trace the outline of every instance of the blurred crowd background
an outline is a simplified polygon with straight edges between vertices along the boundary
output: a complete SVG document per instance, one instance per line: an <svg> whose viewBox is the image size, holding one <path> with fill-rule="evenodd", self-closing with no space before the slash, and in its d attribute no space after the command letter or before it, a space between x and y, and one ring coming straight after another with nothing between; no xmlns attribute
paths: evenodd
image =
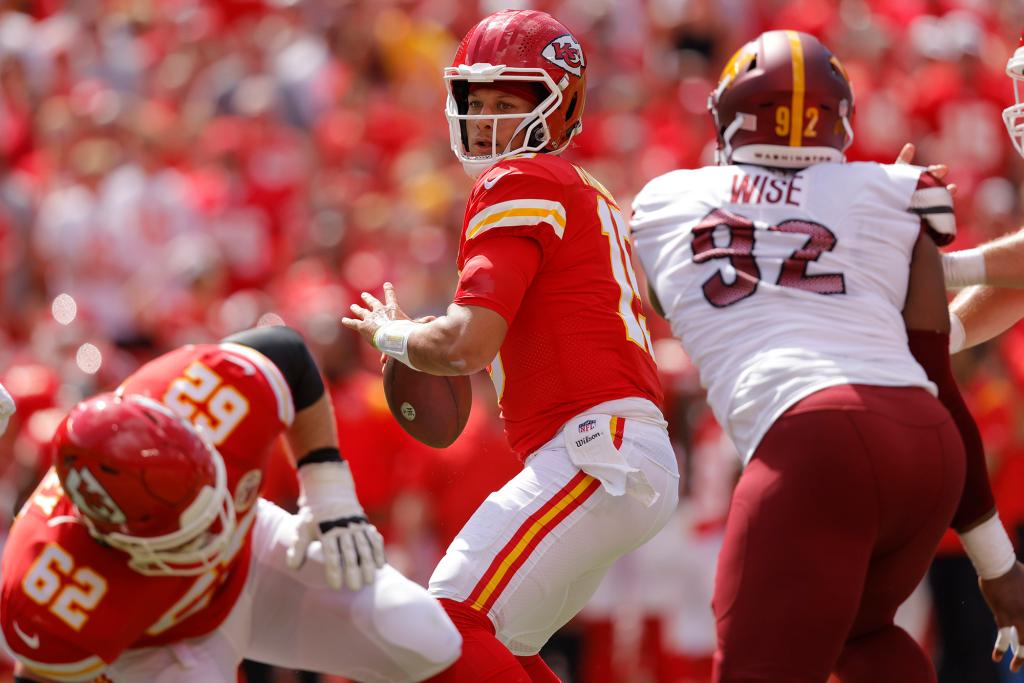
<svg viewBox="0 0 1024 683"><path fill-rule="evenodd" d="M442 452L419 445L398 428L384 403L376 356L337 323L359 292L393 280L405 311L416 316L444 310L454 290L455 252L470 182L449 150L441 74L462 34L484 15L509 6L548 10L573 30L587 52L589 88L584 130L566 156L590 170L627 206L646 180L669 169L711 164L713 134L705 100L729 54L764 29L789 28L812 32L838 53L850 74L857 97L851 158L892 161L905 141L917 143L920 163L947 162L958 186L959 249L1019 227L1024 203L1024 165L1007 140L999 113L1014 97L1003 69L1024 25L1021 0L560 0L0 0L0 379L19 403L11 429L0 440L0 530L47 465L45 444L60 417L78 398L115 385L141 363L182 343L213 340L251 325L287 323L305 333L331 384L345 455L352 461L363 505L388 538L391 563L424 583L441 553L478 502L520 467L505 445L488 379L477 376L472 421L456 445ZM679 517L651 544L617 565L588 609L559 633L544 654L567 682L701 683L707 680L715 636L709 606L714 564L738 460L707 411L695 372L662 321L651 315L672 430L684 475ZM960 381L983 432L1003 519L1015 534L1023 525L1024 449L1024 325L955 361ZM934 653L944 683L980 683L1011 678L987 661L994 631L956 539L948 538L925 584L899 617ZM282 457L270 495L292 507L298 488ZM298 674L251 667L243 675L249 682L298 680Z"/></svg>

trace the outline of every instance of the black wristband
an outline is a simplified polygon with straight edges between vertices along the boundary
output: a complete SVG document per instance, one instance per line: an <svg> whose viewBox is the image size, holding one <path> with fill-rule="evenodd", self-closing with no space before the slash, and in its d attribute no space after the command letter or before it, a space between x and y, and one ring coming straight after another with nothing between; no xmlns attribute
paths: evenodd
<svg viewBox="0 0 1024 683"><path fill-rule="evenodd" d="M297 460L296 464L298 468L308 464L332 462L343 462L344 458L342 457L338 448L332 447L326 447L313 450Z"/></svg>

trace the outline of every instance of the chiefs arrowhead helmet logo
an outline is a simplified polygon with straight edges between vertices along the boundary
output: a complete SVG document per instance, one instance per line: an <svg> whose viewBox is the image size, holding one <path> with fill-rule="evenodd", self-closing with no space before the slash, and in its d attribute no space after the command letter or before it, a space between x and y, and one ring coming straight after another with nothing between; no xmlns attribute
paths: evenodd
<svg viewBox="0 0 1024 683"><path fill-rule="evenodd" d="M579 77L585 64L585 60L582 48L577 40L571 34L565 34L554 39L546 45L542 52L544 58L576 76Z"/></svg>
<svg viewBox="0 0 1024 683"><path fill-rule="evenodd" d="M126 521L126 516L106 490L88 469L84 467L80 469L70 469L65 483L65 490L77 508L87 515L114 525L123 525Z"/></svg>

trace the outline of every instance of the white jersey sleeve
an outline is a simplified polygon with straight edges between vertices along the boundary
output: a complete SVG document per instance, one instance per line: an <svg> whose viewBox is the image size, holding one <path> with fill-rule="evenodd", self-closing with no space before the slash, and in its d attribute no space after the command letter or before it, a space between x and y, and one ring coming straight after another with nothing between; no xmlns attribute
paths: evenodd
<svg viewBox="0 0 1024 683"><path fill-rule="evenodd" d="M632 231L635 250L672 327L699 370L712 410L747 462L771 424L799 399L829 386L848 383L935 388L909 352L902 314L913 247L921 229L920 217L910 207L923 168L913 166L849 163L815 165L797 172L741 165L675 171L652 180L634 199Z"/></svg>

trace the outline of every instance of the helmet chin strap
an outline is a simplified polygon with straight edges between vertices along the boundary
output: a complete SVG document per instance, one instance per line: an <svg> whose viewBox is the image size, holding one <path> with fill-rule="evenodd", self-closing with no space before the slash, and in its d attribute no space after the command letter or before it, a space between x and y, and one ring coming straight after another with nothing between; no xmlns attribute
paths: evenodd
<svg viewBox="0 0 1024 683"><path fill-rule="evenodd" d="M847 115L843 115L842 118L843 125L848 137L848 139L842 150L844 152L852 144L854 137L854 132Z"/></svg>
<svg viewBox="0 0 1024 683"><path fill-rule="evenodd" d="M716 161L717 165L727 165L731 163L732 151L731 140L734 135L743 125L745 115L741 113L737 113L733 120L724 132L722 137L723 145L720 149L716 149Z"/></svg>

